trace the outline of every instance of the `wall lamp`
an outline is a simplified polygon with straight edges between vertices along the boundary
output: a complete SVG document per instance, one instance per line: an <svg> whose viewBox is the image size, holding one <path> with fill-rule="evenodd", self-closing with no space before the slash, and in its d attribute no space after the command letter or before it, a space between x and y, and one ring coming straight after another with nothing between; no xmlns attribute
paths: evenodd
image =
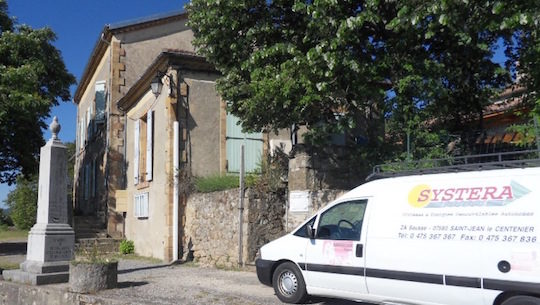
<svg viewBox="0 0 540 305"><path fill-rule="evenodd" d="M152 79L150 86L152 92L156 97L160 95L163 87L162 79L164 75L168 78L169 82L169 96L173 96L173 89L175 86L172 76L165 73L161 72L158 71L156 76Z"/></svg>

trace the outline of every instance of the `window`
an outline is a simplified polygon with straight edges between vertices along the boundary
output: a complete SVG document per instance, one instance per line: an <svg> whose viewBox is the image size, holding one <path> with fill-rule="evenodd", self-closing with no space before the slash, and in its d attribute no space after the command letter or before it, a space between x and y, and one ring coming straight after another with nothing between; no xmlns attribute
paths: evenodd
<svg viewBox="0 0 540 305"><path fill-rule="evenodd" d="M145 181L151 181L153 177L153 117L154 111L149 110L147 114L134 122L134 160L133 164L134 172L134 184L136 185Z"/></svg>
<svg viewBox="0 0 540 305"><path fill-rule="evenodd" d="M149 194L150 193L146 192L145 193L137 194L134 197L134 217L141 218L148 218L149 214Z"/></svg>
<svg viewBox="0 0 540 305"><path fill-rule="evenodd" d="M316 216L311 219L294 233L295 236L301 237L308 238L308 236L307 232L308 228L313 228L314 223L316 219Z"/></svg>
<svg viewBox="0 0 540 305"><path fill-rule="evenodd" d="M106 99L105 86L105 81L101 81L96 83L95 88L95 118L96 122L100 122L104 120L105 116L105 103Z"/></svg>
<svg viewBox="0 0 540 305"><path fill-rule="evenodd" d="M340 240L359 240L361 231L364 214L367 200L359 200L342 203L337 205L324 212L320 217L317 233L317 238L321 239Z"/></svg>

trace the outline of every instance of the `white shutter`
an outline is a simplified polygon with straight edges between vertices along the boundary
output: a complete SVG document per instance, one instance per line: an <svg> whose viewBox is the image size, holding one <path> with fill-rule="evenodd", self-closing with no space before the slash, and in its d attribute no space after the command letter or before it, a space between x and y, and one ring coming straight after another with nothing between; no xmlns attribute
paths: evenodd
<svg viewBox="0 0 540 305"><path fill-rule="evenodd" d="M82 140L81 142L83 149L86 145L86 131L87 125L86 121L87 117L86 112L83 117L82 120L81 132Z"/></svg>
<svg viewBox="0 0 540 305"><path fill-rule="evenodd" d="M91 107L88 108L86 112L86 139L89 141L92 135L91 124Z"/></svg>
<svg viewBox="0 0 540 305"><path fill-rule="evenodd" d="M91 182L91 196L94 197L95 197L96 193L96 171L97 173L96 166L96 160L95 157L92 161Z"/></svg>
<svg viewBox="0 0 540 305"><path fill-rule="evenodd" d="M149 110L147 114L147 127L146 134L147 138L146 151L146 181L151 181L153 176L153 171L152 173L153 165L153 113L155 113L151 110Z"/></svg>
<svg viewBox="0 0 540 305"><path fill-rule="evenodd" d="M77 156L77 152L80 150L80 123L78 115L77 117L76 135L76 149L75 151Z"/></svg>
<svg viewBox="0 0 540 305"><path fill-rule="evenodd" d="M134 151L133 162L132 167L133 165L134 184L137 185L139 181L139 135L140 123L137 119L134 124Z"/></svg>
<svg viewBox="0 0 540 305"><path fill-rule="evenodd" d="M84 167L84 198L85 200L89 199L89 177L90 171L89 164L86 164Z"/></svg>

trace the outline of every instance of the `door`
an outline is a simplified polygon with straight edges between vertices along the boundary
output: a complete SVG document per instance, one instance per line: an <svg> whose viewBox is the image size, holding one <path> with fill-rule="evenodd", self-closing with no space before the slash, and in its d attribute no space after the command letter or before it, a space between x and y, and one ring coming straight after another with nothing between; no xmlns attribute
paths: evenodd
<svg viewBox="0 0 540 305"><path fill-rule="evenodd" d="M321 292L331 295L349 296L355 294L366 294L364 253L365 237L363 222L367 203L366 199L342 202L321 213L317 222L317 229L314 238L308 243L306 251L306 284Z"/></svg>

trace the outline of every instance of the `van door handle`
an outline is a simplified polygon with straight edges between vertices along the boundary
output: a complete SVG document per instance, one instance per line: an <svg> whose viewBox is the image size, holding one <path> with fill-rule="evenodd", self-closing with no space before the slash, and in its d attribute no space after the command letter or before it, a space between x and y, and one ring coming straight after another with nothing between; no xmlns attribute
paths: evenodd
<svg viewBox="0 0 540 305"><path fill-rule="evenodd" d="M356 247L356 257L363 257L363 245L361 244L357 244Z"/></svg>

